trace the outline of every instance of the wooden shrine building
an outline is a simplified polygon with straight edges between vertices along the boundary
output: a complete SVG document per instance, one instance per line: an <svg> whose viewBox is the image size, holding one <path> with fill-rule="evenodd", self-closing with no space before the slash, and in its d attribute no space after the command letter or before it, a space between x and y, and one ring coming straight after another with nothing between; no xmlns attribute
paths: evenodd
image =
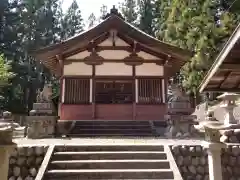
<svg viewBox="0 0 240 180"><path fill-rule="evenodd" d="M240 92L240 24L239 24L229 39L225 44L223 48L214 62L212 66L204 78L201 84L199 89L200 93L204 91L209 92Z"/></svg>
<svg viewBox="0 0 240 180"><path fill-rule="evenodd" d="M114 7L103 21L96 26L63 42L40 49L34 52L34 56L39 60L54 74L60 78L61 82L60 84L61 90L59 109L60 120L162 120L167 108L166 102L167 94L167 85L169 77L175 74L185 62L192 56L190 52L162 42L152 37L131 25L125 21Z"/></svg>

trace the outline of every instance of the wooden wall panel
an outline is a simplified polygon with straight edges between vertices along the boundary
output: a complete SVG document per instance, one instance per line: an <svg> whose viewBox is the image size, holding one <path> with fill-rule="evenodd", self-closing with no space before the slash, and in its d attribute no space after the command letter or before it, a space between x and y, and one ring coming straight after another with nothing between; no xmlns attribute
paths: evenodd
<svg viewBox="0 0 240 180"><path fill-rule="evenodd" d="M133 105L131 104L97 104L96 107L96 119L103 120L132 120L133 118Z"/></svg>
<svg viewBox="0 0 240 180"><path fill-rule="evenodd" d="M164 121L164 115L166 115L167 111L167 106L166 104L154 105L143 105L137 104L136 107L136 120L155 120Z"/></svg>
<svg viewBox="0 0 240 180"><path fill-rule="evenodd" d="M96 105L96 120L133 120L133 105L131 104L100 104ZM61 111L60 120L93 120L92 117L92 105L72 105L62 104L61 107ZM151 120L164 121L164 115L166 114L167 110L167 105L161 104L163 105L141 105L137 104L136 107L136 120Z"/></svg>
<svg viewBox="0 0 240 180"><path fill-rule="evenodd" d="M74 105L62 104L61 107L61 112L60 119L63 120L91 120L92 118L92 105Z"/></svg>

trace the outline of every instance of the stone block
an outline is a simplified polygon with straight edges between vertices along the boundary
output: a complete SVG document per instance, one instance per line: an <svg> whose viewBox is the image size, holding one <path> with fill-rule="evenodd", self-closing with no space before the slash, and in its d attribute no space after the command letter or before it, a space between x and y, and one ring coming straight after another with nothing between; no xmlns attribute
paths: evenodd
<svg viewBox="0 0 240 180"><path fill-rule="evenodd" d="M36 110L44 110L48 109L52 110L54 108L52 103L34 103L33 105L33 109Z"/></svg>
<svg viewBox="0 0 240 180"><path fill-rule="evenodd" d="M53 137L55 133L56 119L56 117L54 116L28 116L27 119L28 128L27 132L27 136L28 138L32 138L36 139L37 138L44 138Z"/></svg>
<svg viewBox="0 0 240 180"><path fill-rule="evenodd" d="M9 129L4 128L0 128L0 145L8 145L13 144L12 140L13 136L13 133L12 128L7 128Z"/></svg>

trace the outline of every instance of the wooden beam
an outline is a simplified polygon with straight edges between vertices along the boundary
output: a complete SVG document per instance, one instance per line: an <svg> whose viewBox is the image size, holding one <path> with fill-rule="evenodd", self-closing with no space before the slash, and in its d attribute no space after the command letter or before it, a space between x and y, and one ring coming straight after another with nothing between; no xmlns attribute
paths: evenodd
<svg viewBox="0 0 240 180"><path fill-rule="evenodd" d="M159 59L156 59L152 60L144 60L144 63L156 63L157 65L161 65L160 64L164 65L164 61ZM121 59L107 59L103 60L103 63L106 62L110 63L109 62L119 63L123 63L125 62ZM85 62L84 59L66 59L64 63L66 64L74 62Z"/></svg>
<svg viewBox="0 0 240 180"><path fill-rule="evenodd" d="M110 32L106 32L96 38L92 40L92 44L95 46L96 46L104 41L108 38L109 38L110 34Z"/></svg>
<svg viewBox="0 0 240 180"><path fill-rule="evenodd" d="M96 48L95 48L97 52L99 52L105 50L121 50L126 51L131 53L132 51L133 53L133 47L129 46L96 46Z"/></svg>
<svg viewBox="0 0 240 180"><path fill-rule="evenodd" d="M240 62L239 64L231 63L223 63L220 67L221 70L225 70L236 71L240 71Z"/></svg>
<svg viewBox="0 0 240 180"><path fill-rule="evenodd" d="M240 88L228 88L230 89L226 88L206 88L205 87L204 92L230 92L239 93L240 92Z"/></svg>

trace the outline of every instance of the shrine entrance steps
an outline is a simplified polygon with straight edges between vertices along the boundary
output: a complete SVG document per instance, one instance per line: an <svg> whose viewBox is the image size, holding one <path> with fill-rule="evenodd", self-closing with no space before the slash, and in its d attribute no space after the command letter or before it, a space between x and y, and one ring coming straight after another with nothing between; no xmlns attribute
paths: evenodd
<svg viewBox="0 0 240 180"><path fill-rule="evenodd" d="M164 130L165 122L158 121L160 122L146 121L135 121L131 120L127 121L126 120L122 121L118 121L114 120L110 121L99 120L91 121L88 120L84 121L80 120L82 121L76 121L75 125L68 135L71 137L98 137L103 136L108 137L119 136L140 137L147 137L156 136L156 127L162 127Z"/></svg>
<svg viewBox="0 0 240 180"><path fill-rule="evenodd" d="M65 146L56 146L53 153L44 175L43 180L72 180L101 179L107 180L114 179L143 179L174 180L174 172L170 169L171 159L169 162L168 156L163 145L104 145L86 146L67 145Z"/></svg>

